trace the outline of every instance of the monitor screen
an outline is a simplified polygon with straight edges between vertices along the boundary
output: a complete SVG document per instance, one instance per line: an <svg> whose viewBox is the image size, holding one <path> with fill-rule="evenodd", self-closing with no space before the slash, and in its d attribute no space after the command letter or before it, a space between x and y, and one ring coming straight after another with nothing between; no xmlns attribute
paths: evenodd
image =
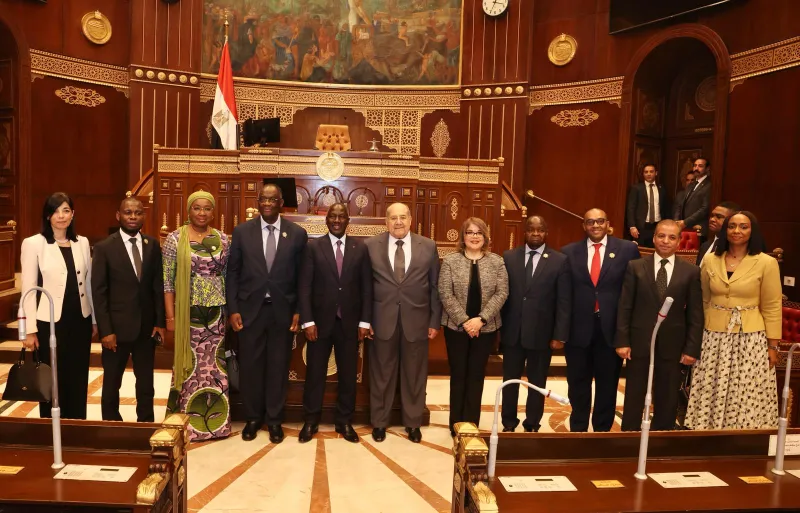
<svg viewBox="0 0 800 513"><path fill-rule="evenodd" d="M609 31L611 35L623 32L639 27L673 19L691 13L741 0L611 0L609 16Z"/></svg>
<svg viewBox="0 0 800 513"><path fill-rule="evenodd" d="M244 142L245 146L265 145L268 143L273 143L280 142L280 118L267 118L258 120L250 119L246 120L244 124Z"/></svg>

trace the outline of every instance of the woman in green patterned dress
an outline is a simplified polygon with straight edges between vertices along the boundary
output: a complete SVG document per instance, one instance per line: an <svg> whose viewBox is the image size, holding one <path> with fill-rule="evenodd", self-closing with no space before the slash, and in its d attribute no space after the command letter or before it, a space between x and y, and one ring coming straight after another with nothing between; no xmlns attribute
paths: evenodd
<svg viewBox="0 0 800 513"><path fill-rule="evenodd" d="M199 191L190 195L187 201L188 223L168 236L163 247L165 304L168 330L174 332L174 361L172 385L167 407L168 413L181 412L189 415L190 439L199 441L229 436L231 430L227 375L224 356L224 342L226 325L225 304L225 276L229 251L229 242L227 236L209 225L214 219L215 198L207 192Z"/></svg>

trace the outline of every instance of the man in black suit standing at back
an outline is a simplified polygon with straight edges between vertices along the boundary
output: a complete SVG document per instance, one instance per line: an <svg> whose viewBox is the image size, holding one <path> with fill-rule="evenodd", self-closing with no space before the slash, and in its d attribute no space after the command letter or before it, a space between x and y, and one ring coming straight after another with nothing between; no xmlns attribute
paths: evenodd
<svg viewBox="0 0 800 513"><path fill-rule="evenodd" d="M736 203L728 201L723 201L712 210L708 222L708 239L700 246L695 265L700 266L706 254L714 252L718 241L718 234L726 218L741 210L741 207Z"/></svg>
<svg viewBox="0 0 800 513"><path fill-rule="evenodd" d="M525 238L526 244L505 252L503 256L509 279L509 295L502 309L501 341L503 349L503 380L520 379L527 363L527 377L529 382L540 387L545 387L553 349L562 349L569 333L571 298L571 286L569 266L565 255L546 246L547 224L542 216L531 216L526 221ZM508 385L503 390L502 420L504 432L513 432L518 425L517 410L519 385ZM523 427L526 432L538 431L543 413L544 397L537 393L529 391L526 404L526 416Z"/></svg>
<svg viewBox="0 0 800 513"><path fill-rule="evenodd" d="M608 235L609 223L606 213L599 209L591 209L584 214L583 226L588 237L563 247L562 251L569 258L572 286L571 328L565 350L569 396L572 407L570 418L570 432L588 431L591 404L592 378L596 381L592 425L594 432L609 431L614 421L618 381L622 362L615 352L613 344L616 332L617 310L623 279L629 261L639 258L638 247L631 242Z"/></svg>
<svg viewBox="0 0 800 513"><path fill-rule="evenodd" d="M682 230L691 229L698 224L702 227L701 236L706 238L708 231L708 219L711 184L709 173L711 166L710 161L704 157L698 157L694 163L693 170L695 177L686 188L683 203L675 205L674 218Z"/></svg>
<svg viewBox="0 0 800 513"><path fill-rule="evenodd" d="M704 318L699 268L675 256L680 240L680 229L675 221L665 220L658 224L654 238L655 254L629 262L620 297L615 345L617 354L627 361L626 384L622 429L627 431L640 429L648 380L651 336L660 309L667 297L673 298L674 302L658 333L655 346L653 393L654 414L651 426L653 430L672 430L675 425L680 391L681 365L692 365L700 355Z"/></svg>
<svg viewBox="0 0 800 513"><path fill-rule="evenodd" d="M299 442L304 443L310 441L318 430L325 388L326 373L332 347L335 352L338 382L335 429L345 440L355 443L360 439L350 423L355 408L358 352L358 346L369 333L372 314L372 268L368 252L363 242L345 234L350 220L347 205L336 203L330 206L326 216L327 234L309 243L304 254L298 285L301 329L305 332L307 369L303 401L305 413L305 422L299 435Z"/></svg>
<svg viewBox="0 0 800 513"><path fill-rule="evenodd" d="M163 340L165 321L162 257L158 239L139 233L145 218L144 207L138 199L131 197L122 201L116 215L120 229L94 246L92 265L92 298L102 347L103 381L101 407L103 420L122 421L119 409L119 391L128 359L132 356L135 379L137 421L142 422L154 422L154 371L155 337Z"/></svg>
<svg viewBox="0 0 800 513"><path fill-rule="evenodd" d="M293 335L299 328L299 315L297 311L297 282L298 270L308 237L304 228L280 216L284 203L283 189L274 183L268 183L261 189L258 199L260 216L237 226L234 230L227 270L226 295L230 323L239 336L240 389L247 417L241 438L246 441L254 440L263 423L267 424L271 443L280 443L284 436L281 424L283 420ZM294 202L295 191L292 183L285 185L287 196Z"/></svg>
<svg viewBox="0 0 800 513"><path fill-rule="evenodd" d="M658 173L653 164L646 164L642 171L644 182L637 183L631 186L628 196L626 211L626 222L631 238L643 247L653 247L653 238L655 227L659 221L669 217L668 201L662 185L656 184Z"/></svg>

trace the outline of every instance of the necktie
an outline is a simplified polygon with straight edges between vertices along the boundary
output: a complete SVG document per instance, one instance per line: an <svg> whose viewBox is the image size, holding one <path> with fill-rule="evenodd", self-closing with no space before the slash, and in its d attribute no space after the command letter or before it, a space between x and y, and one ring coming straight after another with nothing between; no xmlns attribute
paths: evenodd
<svg viewBox="0 0 800 513"><path fill-rule="evenodd" d="M336 243L337 248L336 249L335 257L337 269L339 277L341 277L342 271L343 261L342 242L340 239Z"/></svg>
<svg viewBox="0 0 800 513"><path fill-rule="evenodd" d="M667 285L667 273L665 267L669 261L666 259L662 259L660 262L661 268L658 270L656 278L656 283L659 295L661 302L663 302L666 296Z"/></svg>
<svg viewBox="0 0 800 513"><path fill-rule="evenodd" d="M596 287L599 280L601 268L600 255L600 249L602 245L601 243L593 243L594 250L594 254L592 258L590 274L591 279L593 283ZM599 303L600 302L596 301L595 306L595 312L599 312Z"/></svg>
<svg viewBox="0 0 800 513"><path fill-rule="evenodd" d="M405 256L403 248L404 241L398 240L396 243L397 247L394 258L394 274L395 278L398 283L402 282L405 276Z"/></svg>
<svg viewBox="0 0 800 513"><path fill-rule="evenodd" d="M525 267L526 279L526 290L530 286L533 280L532 278L533 272L533 257L536 252L528 252L528 259Z"/></svg>
<svg viewBox="0 0 800 513"><path fill-rule="evenodd" d="M276 243L274 235L275 225L267 225L269 232L267 238L266 248L265 253L266 264L268 273L269 273L274 262L275 257L276 253Z"/></svg>
<svg viewBox="0 0 800 513"><path fill-rule="evenodd" d="M131 237L130 241L132 245L132 252L135 269L136 274L138 279L141 280L142 270L142 261L140 253L138 247L136 237Z"/></svg>
<svg viewBox="0 0 800 513"><path fill-rule="evenodd" d="M689 198L700 183L695 180L693 180L690 184L686 193L681 210L681 217L685 218L685 206Z"/></svg>
<svg viewBox="0 0 800 513"><path fill-rule="evenodd" d="M649 200L648 223L655 223L655 215L654 192L654 182L649 185Z"/></svg>

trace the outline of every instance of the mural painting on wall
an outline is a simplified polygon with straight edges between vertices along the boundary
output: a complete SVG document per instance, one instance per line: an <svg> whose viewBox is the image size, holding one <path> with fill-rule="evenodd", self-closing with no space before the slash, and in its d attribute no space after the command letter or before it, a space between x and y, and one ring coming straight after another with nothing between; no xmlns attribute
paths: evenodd
<svg viewBox="0 0 800 513"><path fill-rule="evenodd" d="M229 24L229 45L234 76L247 78L318 83L394 86L416 86L455 85L459 84L462 0L205 0L202 63L203 72L217 74L224 35L224 19L227 11Z"/></svg>
<svg viewBox="0 0 800 513"><path fill-rule="evenodd" d="M695 160L703 154L703 148L694 148L692 149L686 149L678 150L677 154L676 171L676 178L675 191L683 190L687 185L687 174L692 171Z"/></svg>

